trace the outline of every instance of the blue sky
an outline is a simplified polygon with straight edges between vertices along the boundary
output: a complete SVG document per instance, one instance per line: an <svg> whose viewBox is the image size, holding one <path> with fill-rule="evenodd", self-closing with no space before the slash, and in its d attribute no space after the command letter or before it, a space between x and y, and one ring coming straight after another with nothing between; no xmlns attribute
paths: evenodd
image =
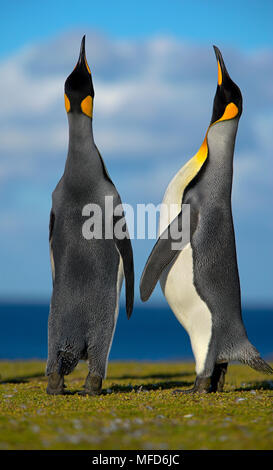
<svg viewBox="0 0 273 470"><path fill-rule="evenodd" d="M272 218L268 218L272 205L273 95L272 91L273 53L272 25L273 5L272 1L170 1L128 2L122 1L34 2L5 1L1 6L0 82L0 297L35 298L49 299L51 287L47 239L51 193L62 173L67 150L67 124L63 101L63 83L75 64L82 35L87 33L87 56L92 71L96 95L94 115L95 140L103 154L107 167L125 203L160 203L167 185L173 175L199 148L210 120L212 104L216 86L217 70L212 44L220 46L231 75L241 88L244 98L244 110L237 138L234 171L233 206L243 301L249 303L272 303ZM154 241L134 241L137 285L143 267ZM163 301L158 287L151 301Z"/></svg>
<svg viewBox="0 0 273 470"><path fill-rule="evenodd" d="M143 0L133 1L117 0L113 2L108 0L93 1L49 0L45 2L30 0L21 1L12 0L8 2L1 2L1 10L0 27L1 34L0 55L7 55L23 45L44 39L77 27L82 28L86 27L104 31L111 35L126 38L137 38L160 34L169 35L200 43L208 43L217 42L220 46L225 43L248 49L266 47L273 42L273 30L272 26L273 10L273 4L271 0L207 0L196 0L192 1L182 0Z"/></svg>

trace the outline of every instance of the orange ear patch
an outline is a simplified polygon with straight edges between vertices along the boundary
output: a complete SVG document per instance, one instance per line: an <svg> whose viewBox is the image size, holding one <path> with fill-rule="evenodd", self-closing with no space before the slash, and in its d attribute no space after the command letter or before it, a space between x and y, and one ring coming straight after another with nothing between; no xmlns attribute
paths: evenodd
<svg viewBox="0 0 273 470"><path fill-rule="evenodd" d="M67 114L70 110L70 103L69 99L66 94L64 94L65 107Z"/></svg>
<svg viewBox="0 0 273 470"><path fill-rule="evenodd" d="M89 94L87 97L82 100L81 105L82 112L91 118L92 117L93 107L93 100L91 96Z"/></svg>
<svg viewBox="0 0 273 470"><path fill-rule="evenodd" d="M237 115L239 111L237 106L232 102L226 106L223 116L218 120L221 121L232 119ZM217 120L216 122L218 122Z"/></svg>
<svg viewBox="0 0 273 470"><path fill-rule="evenodd" d="M218 85L221 85L222 83L222 72L221 67L219 61L217 61L218 67Z"/></svg>

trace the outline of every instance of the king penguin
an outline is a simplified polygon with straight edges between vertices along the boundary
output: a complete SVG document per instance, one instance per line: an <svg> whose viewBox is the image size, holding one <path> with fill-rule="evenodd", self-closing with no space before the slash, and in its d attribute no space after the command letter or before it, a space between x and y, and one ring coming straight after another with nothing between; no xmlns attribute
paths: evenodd
<svg viewBox="0 0 273 470"><path fill-rule="evenodd" d="M83 393L92 395L101 393L102 379L106 376L107 364L119 310L119 296L124 276L126 285L126 307L128 319L132 313L134 298L134 276L133 253L119 194L110 178L93 138L92 124L94 92L91 74L85 55L85 35L81 43L79 59L74 69L65 81L65 105L69 126L69 141L67 158L63 175L52 194L52 205L49 228L49 239L53 286L48 324L48 357L46 373L48 377L47 394L64 394L64 375L71 373L81 359L87 360L89 372L85 382ZM104 230L101 237L83 237L83 215L89 215L82 209L89 204L94 204L100 208ZM105 197L113 201L113 215L110 221L106 218ZM118 222L122 227L123 237L114 229Z"/></svg>
<svg viewBox="0 0 273 470"><path fill-rule="evenodd" d="M213 106L212 118L202 145L196 155L181 168L171 181L165 193L162 207L171 209L171 205L177 205L176 212L160 210L159 237L145 266L140 283L141 298L144 302L149 298L158 280L167 301L177 318L189 335L196 364L196 379L192 389L175 391L185 393L205 393L223 390L228 361L239 360L257 370L267 373L273 372L269 365L261 358L259 353L249 341L242 321L240 285L238 272L231 202L231 196L233 173L233 156L237 129L242 110L242 96L239 88L229 76L219 49L214 46L218 68L218 83ZM189 235L179 249L174 248L173 226L180 231L188 228ZM190 221L183 220L183 210L189 207Z"/></svg>

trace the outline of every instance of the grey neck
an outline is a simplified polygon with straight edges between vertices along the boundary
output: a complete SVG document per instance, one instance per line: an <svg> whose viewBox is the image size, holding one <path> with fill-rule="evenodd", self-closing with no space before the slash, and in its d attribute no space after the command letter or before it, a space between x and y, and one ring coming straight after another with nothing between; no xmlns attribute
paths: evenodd
<svg viewBox="0 0 273 470"><path fill-rule="evenodd" d="M223 195L224 196L231 194L233 174L233 164L234 148L238 125L238 118L217 123L210 128L207 138L208 142L209 155L206 169L204 172L204 178L202 178L204 185L206 185L210 192L219 196Z"/></svg>
<svg viewBox="0 0 273 470"><path fill-rule="evenodd" d="M82 183L86 182L90 183L90 179L94 179L98 177L98 173L101 169L101 164L97 149L95 145L93 137L92 121L93 120L83 114L78 114L68 113L69 131L69 140L68 153L65 167L64 176L73 183L77 180L81 179Z"/></svg>

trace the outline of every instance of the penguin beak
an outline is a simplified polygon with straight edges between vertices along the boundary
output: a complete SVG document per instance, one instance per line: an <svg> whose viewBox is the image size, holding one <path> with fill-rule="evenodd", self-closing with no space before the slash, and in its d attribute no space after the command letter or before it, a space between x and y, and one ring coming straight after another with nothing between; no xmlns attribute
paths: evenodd
<svg viewBox="0 0 273 470"><path fill-rule="evenodd" d="M215 45L213 46L218 66L218 85L221 86L222 84L226 79L230 79L230 77L227 71L222 55L219 49Z"/></svg>
<svg viewBox="0 0 273 470"><path fill-rule="evenodd" d="M84 35L81 42L80 52L78 61L77 65L81 65L81 64L85 63L85 35Z"/></svg>
<svg viewBox="0 0 273 470"><path fill-rule="evenodd" d="M91 73L91 72L87 62L85 50L85 35L84 35L81 42L80 52L77 64L76 65L75 69L81 66L85 66L85 67L90 75Z"/></svg>

